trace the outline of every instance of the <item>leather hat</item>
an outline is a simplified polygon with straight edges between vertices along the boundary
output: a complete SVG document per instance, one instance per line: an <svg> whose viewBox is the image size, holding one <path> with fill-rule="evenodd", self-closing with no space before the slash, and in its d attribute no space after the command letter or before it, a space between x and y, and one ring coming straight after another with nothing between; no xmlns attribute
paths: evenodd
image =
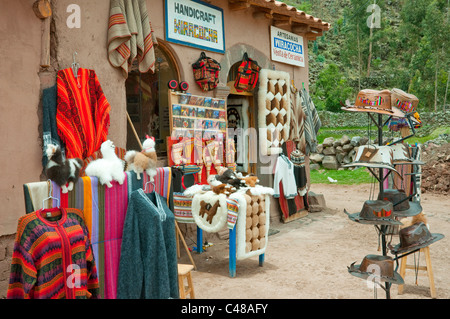
<svg viewBox="0 0 450 319"><path fill-rule="evenodd" d="M359 92L355 102L353 106L347 99L346 106L341 108L342 109L347 111L364 112L372 112L376 113L389 115L397 117L404 117L405 115L398 107L392 106L391 101L391 91L387 90L380 90L364 89Z"/></svg>
<svg viewBox="0 0 450 319"><path fill-rule="evenodd" d="M394 246L390 245L389 248L393 254L399 254L404 253L426 247L435 242L445 237L443 234L434 233L430 233L428 228L423 222L419 222L404 228L399 231L399 235L400 243Z"/></svg>
<svg viewBox="0 0 450 319"><path fill-rule="evenodd" d="M400 221L394 219L393 212L393 206L392 202L383 200L366 200L363 205L362 209L359 213L349 214L344 208L344 211L352 221L358 222L362 224L385 225L403 225Z"/></svg>
<svg viewBox="0 0 450 319"><path fill-rule="evenodd" d="M399 109L405 113L413 113L416 111L419 101L419 100L415 95L407 93L402 90L397 88L393 88L391 91L391 105Z"/></svg>
<svg viewBox="0 0 450 319"><path fill-rule="evenodd" d="M394 216L399 217L409 217L414 216L422 212L422 208L419 202L413 202L406 199L407 198L406 194L404 190L390 189L386 189L382 191L384 192L379 193L378 198L380 200L386 200L392 202L394 206Z"/></svg>
<svg viewBox="0 0 450 319"><path fill-rule="evenodd" d="M393 145L389 145L393 153L393 163L394 165L405 164L424 165L425 163L412 158L411 156L409 147L405 144L401 143L397 143Z"/></svg>
<svg viewBox="0 0 450 319"><path fill-rule="evenodd" d="M342 165L342 167L360 167L381 168L385 168L393 171L401 177L400 173L394 168L393 155L393 151L390 146L381 146L370 144L372 145L363 145L359 147L353 162L348 164Z"/></svg>
<svg viewBox="0 0 450 319"><path fill-rule="evenodd" d="M394 262L391 256L370 255L366 255L359 266L354 263L348 268L348 272L354 276L364 279L370 279L369 276L372 276L373 279L379 279L380 281L389 282L393 284L405 284L402 278L394 269Z"/></svg>

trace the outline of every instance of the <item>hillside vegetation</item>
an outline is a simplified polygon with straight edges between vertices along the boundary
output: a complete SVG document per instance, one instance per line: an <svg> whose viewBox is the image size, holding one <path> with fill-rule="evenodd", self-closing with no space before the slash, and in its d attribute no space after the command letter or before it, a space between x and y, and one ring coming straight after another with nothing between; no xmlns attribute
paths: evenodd
<svg viewBox="0 0 450 319"><path fill-rule="evenodd" d="M416 96L420 99L418 111L438 111L448 109L450 102L449 92L450 54L449 46L450 40L449 15L449 0L376 0L286 0L284 2L332 24L331 29L309 44L310 91L316 106L319 110L340 111L340 102L349 99L353 102L359 90L368 88L373 89L386 89L399 88Z"/></svg>

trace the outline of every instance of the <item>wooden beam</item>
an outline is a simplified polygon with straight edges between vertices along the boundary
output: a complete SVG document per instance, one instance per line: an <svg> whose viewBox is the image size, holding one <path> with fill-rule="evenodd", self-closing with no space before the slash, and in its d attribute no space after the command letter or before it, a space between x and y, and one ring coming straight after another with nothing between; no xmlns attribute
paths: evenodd
<svg viewBox="0 0 450 319"><path fill-rule="evenodd" d="M256 9L252 14L253 18L256 19L272 19L273 17L272 12L273 14L273 10L264 10Z"/></svg>
<svg viewBox="0 0 450 319"><path fill-rule="evenodd" d="M306 33L310 32L311 28L309 25L305 24L293 24L291 28L292 32L295 33Z"/></svg>
<svg viewBox="0 0 450 319"><path fill-rule="evenodd" d="M273 25L277 27L278 26L287 25L291 25L292 23L292 18L288 16L274 15L273 18Z"/></svg>
<svg viewBox="0 0 450 319"><path fill-rule="evenodd" d="M229 2L229 8L232 12L233 11L248 9L250 7L250 3L249 3L246 1L241 1L237 2Z"/></svg>

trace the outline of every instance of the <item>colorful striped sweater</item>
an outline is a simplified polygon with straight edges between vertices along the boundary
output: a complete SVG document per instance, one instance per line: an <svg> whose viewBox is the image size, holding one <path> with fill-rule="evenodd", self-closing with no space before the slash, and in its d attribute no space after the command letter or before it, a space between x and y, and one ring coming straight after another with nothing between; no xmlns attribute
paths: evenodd
<svg viewBox="0 0 450 319"><path fill-rule="evenodd" d="M53 208L55 209L39 210L21 217L19 220L12 258L10 280L7 295L7 299L70 299L99 298L99 287L95 262L87 228L80 210L72 208Z"/></svg>

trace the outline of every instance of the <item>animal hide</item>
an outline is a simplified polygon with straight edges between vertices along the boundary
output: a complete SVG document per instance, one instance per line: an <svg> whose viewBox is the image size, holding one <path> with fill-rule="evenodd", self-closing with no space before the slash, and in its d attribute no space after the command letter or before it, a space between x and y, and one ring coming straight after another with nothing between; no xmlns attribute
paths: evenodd
<svg viewBox="0 0 450 319"><path fill-rule="evenodd" d="M259 136L261 151L262 155L270 155L282 153L282 144L289 139L290 127L290 75L286 72L266 69L262 69L260 73L258 97L258 118Z"/></svg>
<svg viewBox="0 0 450 319"><path fill-rule="evenodd" d="M268 234L270 219L270 195L250 195L247 193L234 193L229 197L238 201L239 209L236 225L236 258L240 260L251 257L260 255L264 253L268 242Z"/></svg>
<svg viewBox="0 0 450 319"><path fill-rule="evenodd" d="M215 194L212 190L202 194L195 195L192 200L192 215L197 226L203 230L209 232L216 232L222 229L226 225L228 212L227 211L227 198L225 194Z"/></svg>

